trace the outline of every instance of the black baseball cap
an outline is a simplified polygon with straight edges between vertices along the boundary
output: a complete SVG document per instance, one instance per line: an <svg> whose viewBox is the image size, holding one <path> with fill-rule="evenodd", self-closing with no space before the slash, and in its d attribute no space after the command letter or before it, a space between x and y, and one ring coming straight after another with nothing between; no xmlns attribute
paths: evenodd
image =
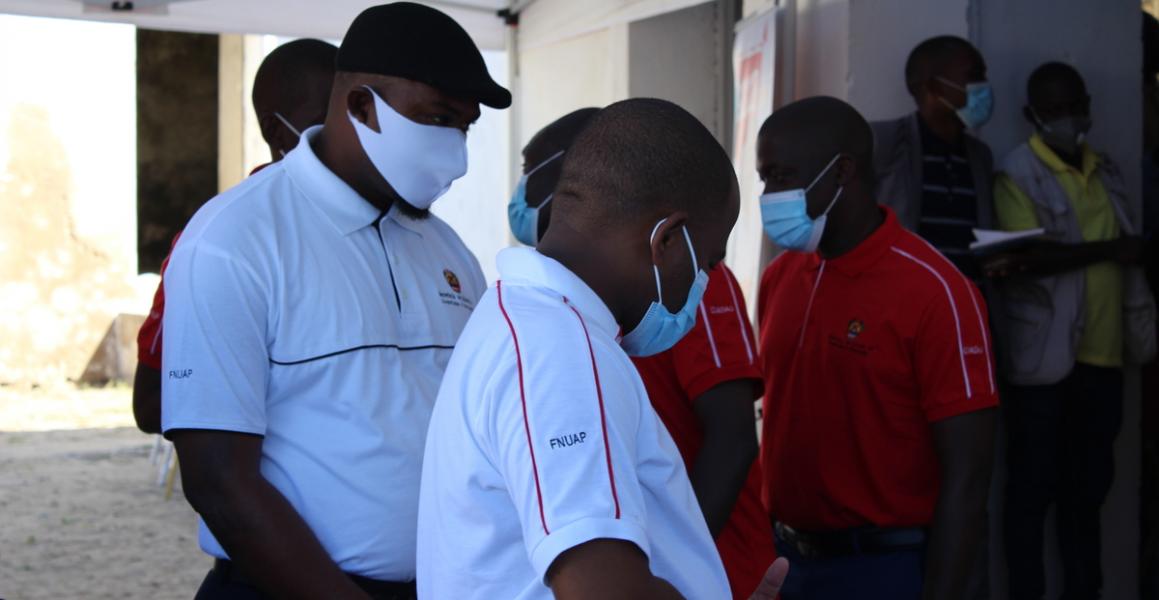
<svg viewBox="0 0 1159 600"><path fill-rule="evenodd" d="M511 106L511 93L491 78L478 48L464 29L448 15L431 7L411 2L396 2L367 8L353 20L338 50L336 65L338 71L367 73L394 76L425 83L454 96L474 100L493 108L502 109Z"/></svg>

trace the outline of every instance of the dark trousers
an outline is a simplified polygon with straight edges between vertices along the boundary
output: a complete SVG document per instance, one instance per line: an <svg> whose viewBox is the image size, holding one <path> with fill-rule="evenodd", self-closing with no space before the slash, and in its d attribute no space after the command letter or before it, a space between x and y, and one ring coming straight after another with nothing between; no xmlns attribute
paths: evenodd
<svg viewBox="0 0 1159 600"><path fill-rule="evenodd" d="M924 578L924 545L921 547L876 554L859 554L828 558L805 558L794 548L777 538L776 543L778 555L787 558L790 563L789 573L781 591L781 600L920 600Z"/></svg>
<svg viewBox="0 0 1159 600"><path fill-rule="evenodd" d="M193 600L269 600L269 597L253 586L242 576L233 569L230 561L215 561L215 567L208 572ZM380 582L356 576L350 576L355 583L374 600L415 600L417 596L414 583L404 583Z"/></svg>
<svg viewBox="0 0 1159 600"><path fill-rule="evenodd" d="M1102 588L1100 511L1114 478L1113 444L1121 426L1123 377L1120 369L1096 367L1079 363L1067 377L1057 384L1042 386L1012 386L1004 405L1008 434L1008 480L1005 505L1005 549L1009 568L1010 600L1039 600L1045 595L1044 550L1045 515L1051 504L1056 506L1058 539L1065 580L1064 600L1098 599Z"/></svg>

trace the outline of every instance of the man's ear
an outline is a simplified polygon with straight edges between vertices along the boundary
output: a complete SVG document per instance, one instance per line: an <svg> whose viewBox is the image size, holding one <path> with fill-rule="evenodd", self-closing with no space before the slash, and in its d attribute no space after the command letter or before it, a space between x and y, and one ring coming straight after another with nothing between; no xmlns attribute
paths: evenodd
<svg viewBox="0 0 1159 600"><path fill-rule="evenodd" d="M1022 111L1023 116L1025 120L1031 124L1033 128L1038 129L1038 123L1036 117L1035 119L1034 113L1029 104L1023 106Z"/></svg>
<svg viewBox="0 0 1159 600"><path fill-rule="evenodd" d="M264 140L267 144L276 148L280 148L284 146L277 137L282 126L279 120L275 117L273 113L266 113L258 115L259 129Z"/></svg>
<svg viewBox="0 0 1159 600"><path fill-rule="evenodd" d="M687 213L683 211L677 211L672 213L659 222L649 231L651 238L652 265L665 266L667 261L671 261L675 257L682 256L687 253L687 249L682 253L672 251L676 248L686 246L683 230L687 223L688 219Z"/></svg>
<svg viewBox="0 0 1159 600"><path fill-rule="evenodd" d="M375 100L373 95L364 85L350 88L346 95L346 110L356 119L377 133L381 131L377 122L377 116L374 107Z"/></svg>
<svg viewBox="0 0 1159 600"><path fill-rule="evenodd" d="M835 180L838 186L847 186L859 176L858 169L856 161L849 155L843 153L837 160L833 167L836 172Z"/></svg>

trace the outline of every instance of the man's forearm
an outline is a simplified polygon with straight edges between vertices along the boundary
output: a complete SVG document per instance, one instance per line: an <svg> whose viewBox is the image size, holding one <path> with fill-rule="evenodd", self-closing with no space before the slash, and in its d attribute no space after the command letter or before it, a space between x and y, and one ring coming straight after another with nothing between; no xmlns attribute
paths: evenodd
<svg viewBox="0 0 1159 600"><path fill-rule="evenodd" d="M161 434L161 379L159 371L143 364L138 364L135 375L132 398L132 406L135 420L138 427L143 433Z"/></svg>
<svg viewBox="0 0 1159 600"><path fill-rule="evenodd" d="M963 597L974 560L984 536L987 525L985 505L945 490L940 496L928 542L923 600L950 600Z"/></svg>
<svg viewBox="0 0 1159 600"><path fill-rule="evenodd" d="M1030 251L1030 263L1027 270L1027 275L1038 276L1048 276L1081 269L1102 262L1114 261L1118 259L1118 246L1115 240L1110 241L1088 242L1076 244L1053 244L1036 247Z"/></svg>
<svg viewBox="0 0 1159 600"><path fill-rule="evenodd" d="M924 600L955 600L963 597L988 525L987 509L994 448L994 431L996 424L996 409L990 408L952 417L933 423L932 430L941 468L939 496L928 541L923 596Z"/></svg>
<svg viewBox="0 0 1159 600"><path fill-rule="evenodd" d="M691 483L712 536L716 538L727 522L743 489L757 452L757 443L747 444L745 440L722 439L718 436L707 436L692 465L690 476Z"/></svg>
<svg viewBox="0 0 1159 600"><path fill-rule="evenodd" d="M197 502L195 507L239 570L261 590L273 598L303 598L366 599L366 595L350 581L331 559L313 533L281 493L258 475L260 480L230 487Z"/></svg>

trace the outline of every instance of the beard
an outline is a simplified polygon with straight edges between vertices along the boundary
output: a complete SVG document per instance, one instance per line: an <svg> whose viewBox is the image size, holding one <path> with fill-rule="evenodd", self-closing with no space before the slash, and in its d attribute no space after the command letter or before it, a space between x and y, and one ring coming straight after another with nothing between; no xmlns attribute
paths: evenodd
<svg viewBox="0 0 1159 600"><path fill-rule="evenodd" d="M430 209L421 209L410 204L401 198L396 196L394 203L400 213L414 220L424 220L431 216Z"/></svg>

